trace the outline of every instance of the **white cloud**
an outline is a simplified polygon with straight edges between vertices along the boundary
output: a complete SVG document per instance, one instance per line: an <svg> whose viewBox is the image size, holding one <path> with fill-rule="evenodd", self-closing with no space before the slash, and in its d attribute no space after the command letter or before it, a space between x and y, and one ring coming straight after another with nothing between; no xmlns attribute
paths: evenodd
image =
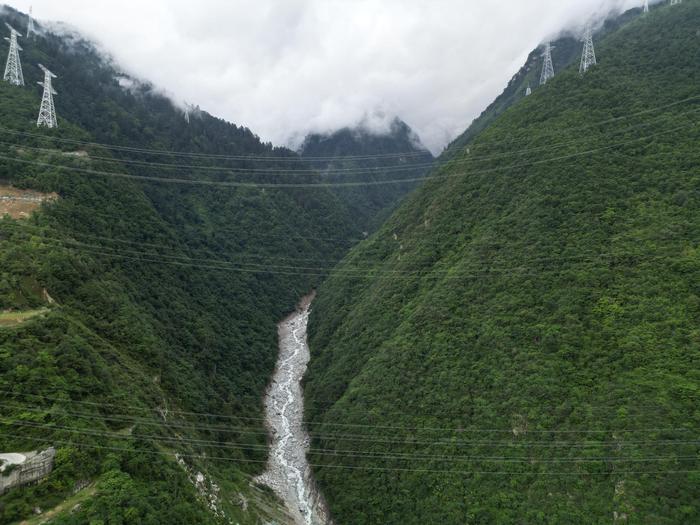
<svg viewBox="0 0 700 525"><path fill-rule="evenodd" d="M355 123L377 111L402 117L434 152L439 150L469 124L501 90L536 45L565 28L578 28L587 17L641 5L642 0L201 0L197 2L178 0L8 0L11 5L27 13L30 3L38 20L63 20L104 46L128 72L153 82L180 99L195 103L214 114L250 128L264 139L277 144L293 144L310 131L327 131Z"/></svg>

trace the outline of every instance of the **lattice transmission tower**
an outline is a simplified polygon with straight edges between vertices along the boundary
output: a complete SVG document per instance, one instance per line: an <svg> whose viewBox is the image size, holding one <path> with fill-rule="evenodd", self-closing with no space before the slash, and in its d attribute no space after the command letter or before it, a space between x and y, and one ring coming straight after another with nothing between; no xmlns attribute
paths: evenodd
<svg viewBox="0 0 700 525"><path fill-rule="evenodd" d="M584 44L579 73L584 74L588 69L597 64L593 41L593 34L592 27L589 23L586 27L583 39Z"/></svg>
<svg viewBox="0 0 700 525"><path fill-rule="evenodd" d="M22 49L18 42L17 37L22 35L7 23L5 24L10 31L10 38L5 38L10 44L9 51L4 76L4 80L16 86L24 86L24 79L19 54Z"/></svg>
<svg viewBox="0 0 700 525"><path fill-rule="evenodd" d="M28 39L32 37L32 35L36 34L36 31L33 17L32 16L32 7L30 7L29 12L27 26L27 30L26 35Z"/></svg>
<svg viewBox="0 0 700 525"><path fill-rule="evenodd" d="M545 85L548 80L555 76L553 64L551 53L553 47L550 42L547 42L542 56L544 58L542 70L540 80L540 85Z"/></svg>
<svg viewBox="0 0 700 525"><path fill-rule="evenodd" d="M52 79L58 77L41 64L40 63L39 66L44 72L44 82L37 82L44 87L43 95L39 114L37 122L37 127L41 127L54 128L58 126L53 96L57 94L52 85Z"/></svg>

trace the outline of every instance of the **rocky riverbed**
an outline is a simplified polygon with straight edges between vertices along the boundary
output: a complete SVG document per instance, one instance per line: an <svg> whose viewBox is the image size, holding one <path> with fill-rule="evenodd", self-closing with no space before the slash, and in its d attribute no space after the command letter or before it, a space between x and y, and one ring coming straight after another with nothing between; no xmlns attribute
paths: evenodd
<svg viewBox="0 0 700 525"><path fill-rule="evenodd" d="M278 325L279 343L279 356L276 370L265 400L266 420L272 439L270 455L266 472L257 480L270 487L284 502L295 523L299 525L327 525L331 523L327 510L313 480L312 474L306 458L310 440L303 424L303 392L301 384L310 357L306 332L313 294L303 299L296 311Z"/></svg>

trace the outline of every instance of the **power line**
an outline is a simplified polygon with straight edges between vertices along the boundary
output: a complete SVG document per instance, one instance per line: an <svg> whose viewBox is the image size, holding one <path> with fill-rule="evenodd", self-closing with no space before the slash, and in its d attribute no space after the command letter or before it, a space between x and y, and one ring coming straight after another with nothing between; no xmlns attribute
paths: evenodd
<svg viewBox="0 0 700 525"><path fill-rule="evenodd" d="M189 244L169 245L150 243L88 234L54 227L33 225L19 222L0 223L0 228L4 227L19 230L21 235L32 235L61 243L66 242L75 242L74 240L55 237L55 235L62 234L77 237L104 241L140 247L174 251L187 249L194 250ZM536 262L580 260L584 257L601 258L607 257L611 258L640 256L640 252L595 252L590 250L585 252L579 251L577 256L567 256L559 255L547 257L536 257L518 258L520 262ZM290 257L279 257L266 254L246 254L236 254L235 258L250 259L266 261L295 261L329 263L334 267L346 258L334 259L304 258ZM678 235L649 238L635 237L624 237L616 239L608 239L609 241L632 242L636 243L665 241L678 242L697 242L697 239ZM503 243L477 243L472 246L476 250L501 247ZM182 259L206 261L214 262L215 258L192 258L188 255L180 255ZM530 242L520 245L509 245L509 251L525 245L530 249L534 247ZM380 242L390 242L395 245L401 241L371 239L371 243ZM231 259L217 260L222 264L236 264L236 260ZM111 246L93 246L96 248L117 249ZM102 215L116 220L116 216ZM548 245L547 250L552 253L552 247ZM572 249L572 246L566 245L565 249ZM215 253L210 248L206 252ZM53 237L46 230L51 230ZM29 230L26 234L23 230ZM375 261L368 259L370 263ZM139 252L145 254L148 252Z"/></svg>
<svg viewBox="0 0 700 525"><path fill-rule="evenodd" d="M601 446L628 446L647 445L660 446L681 444L685 445L700 444L700 440L694 436L685 436L692 430L681 428L649 428L630 431L621 430L597 431L594 433L616 434L653 434L676 433L683 434L684 437L660 439L624 439L604 440L588 437L584 440L563 440L559 438L554 440L523 441L484 439L454 439L454 436L416 437L412 431L410 436L399 437L393 431L391 435L366 433L358 434L308 430L310 436L323 441L338 441L408 445L443 446L476 446L534 448L585 448ZM46 416L66 416L85 420L149 426L171 430L185 430L226 434L267 436L270 432L249 426L231 425L224 426L203 424L195 422L162 422L155 419L115 414L108 416L66 410L56 413L43 409L19 406L14 408ZM478 429L473 431L467 430L453 432L462 435L472 433L507 433L516 439L511 430L492 430ZM567 436L577 432L567 430ZM584 434L589 431L583 430L579 434ZM552 434L558 435L555 430Z"/></svg>
<svg viewBox="0 0 700 525"><path fill-rule="evenodd" d="M591 24L590 23L586 26L583 38L584 45L582 55L579 72L582 75L588 71L593 66L597 64L593 41L593 33Z"/></svg>
<svg viewBox="0 0 700 525"><path fill-rule="evenodd" d="M18 36L22 36L20 33L7 23L5 23L6 27L10 30L10 38L5 39L10 43L4 76L4 80L12 85L19 86L23 86L25 85L19 53L22 49L18 42Z"/></svg>
<svg viewBox="0 0 700 525"><path fill-rule="evenodd" d="M233 259L199 258L186 255L167 255L160 252L156 253L137 250L125 250L108 246L89 244L79 241L50 236L39 227L20 223L9 223L3 226L21 231L19 235L29 235L53 242L100 250L105 249L119 253L126 253L192 262L205 262L211 264L219 264L224 266L240 264L264 268L274 268L321 271L364 271L375 270L374 266L343 265L340 269L336 265L345 259L332 260L314 259L278 258L266 255L251 255L251 259L271 261L279 260L302 261L329 262L330 266L313 266L271 265L266 262L259 263L239 261ZM570 261L575 262L601 262L602 260L631 258L638 260L662 259L683 255L675 252L669 253L662 253L658 250L654 250L652 255L638 251L632 252L604 252L596 251L580 252L575 256L565 256L561 255L551 256L518 258L515 262L524 263L540 263ZM84 236L92 238L163 250L178 250L176 246L159 245L134 241L124 241L107 237L75 233L79 237ZM481 269L484 264L490 264L489 271L521 269L525 266L505 266L494 264L493 259L474 266ZM696 242L700 240L677 236L663 239L652 239L656 241L663 240ZM383 273L413 274L418 271L386 270L377 270ZM24 233L24 229L41 230L36 233ZM636 238L624 240L638 242L643 239ZM454 273L449 270L445 272Z"/></svg>
<svg viewBox="0 0 700 525"><path fill-rule="evenodd" d="M557 464L562 463L597 463L601 462L620 463L649 463L669 461L698 461L697 455L685 456L673 455L640 457L636 456L613 456L595 457L585 456L536 459L531 456L527 457L462 455L408 453L389 453L373 451L356 451L332 449L312 449L306 451L316 456L323 456L405 461L427 460L439 462L452 463L472 462L499 463ZM136 439L143 439L161 443L218 448L223 450L268 451L267 445L249 445L218 441L195 440L184 438L153 435L125 435L114 432L84 429L50 424L38 424L22 422L12 422L7 425L51 431L63 431L75 434L95 437L102 437L119 440Z"/></svg>
<svg viewBox="0 0 700 525"><path fill-rule="evenodd" d="M285 152L289 156L245 155L234 155L212 154L143 148L71 139L28 132L0 126L0 132L37 138L43 140L49 140L62 143L78 145L88 147L98 147L107 150L175 157L179 157L252 162L301 162L308 163L316 161L357 160L379 160L396 158L400 160L407 157L425 157L431 155L428 150L368 155L331 156L325 157L300 156L289 150Z"/></svg>
<svg viewBox="0 0 700 525"><path fill-rule="evenodd" d="M44 87L40 110L37 122L37 127L45 127L50 129L58 127L58 123L56 113L53 96L57 94L52 85L52 80L58 77L40 63L39 66L44 72L44 81L37 83Z"/></svg>
<svg viewBox="0 0 700 525"><path fill-rule="evenodd" d="M425 469L352 465L320 464L309 464L310 467L322 469L364 470L371 471L393 471L421 473L432 473L451 474L463 476L472 475L505 475L509 476L524 475L541 476L545 475L558 476L589 476L602 475L606 476L621 475L665 475L699 473L700 470L679 470L645 471L615 470L604 472L559 472L537 471L523 472L501 471L485 471ZM53 443L57 443L84 448L119 451L157 456L167 455L163 452L155 452L99 445L92 445L78 442L61 440L52 440ZM202 455L177 453L179 457L215 461L221 461L239 463L250 463L267 464L267 460L257 460L241 458L219 457L204 454ZM18 439L24 439L38 442L47 443L47 439L29 437L24 435L10 434L9 436Z"/></svg>
<svg viewBox="0 0 700 525"><path fill-rule="evenodd" d="M316 237L301 235L294 230L290 230L288 234L273 235L262 232L255 234L255 241L260 238L285 240L290 241L297 239L303 241L329 241L355 244L365 240L370 241L372 245L383 243L389 243L393 245L399 245L411 237L382 239L375 237L360 235L356 237ZM54 207L48 208L45 217L58 220L67 216L73 218L82 213L89 214L90 218L100 217L116 223L124 219L124 215L118 215L102 213L89 206L79 206L71 202L70 208L60 208ZM172 235L172 231L165 230L165 227L174 227L171 223L167 222L167 218L157 214L157 210L150 209L160 221L149 220L148 224L153 224L163 228L164 232ZM229 228L219 225L211 225L213 233L224 233L228 232L238 234L245 233L238 229ZM475 248L483 249L491 247L498 248L502 246L503 242L484 243L475 239ZM628 239L619 239L611 238L612 241L621 240L651 241L668 240L666 236L644 239L640 238ZM558 229L562 235L572 231L580 231L571 229ZM4 222L5 226L9 224L27 226L26 223L17 223ZM65 225L59 223L59 230L63 232ZM243 241L250 239L238 237L234 241ZM522 244L532 248L532 243L528 242ZM86 235L70 230L77 235ZM48 226L33 226L37 228L44 228Z"/></svg>
<svg viewBox="0 0 700 525"><path fill-rule="evenodd" d="M142 242L88 234L72 231L65 232L59 229L54 229L54 234L65 233L70 236L83 237L90 239L107 241L109 242L156 249L173 251L185 249L194 250L191 246L184 244L179 246L175 245L170 246L166 245ZM270 255L260 254L235 254L236 258L272 261L297 261L329 263L333 266L343 260L342 258L336 259L303 258L289 257L278 257ZM47 227L38 226L21 223L8 223L1 226L24 230L30 230L37 231L36 236L60 242L75 242L70 239L65 239L54 237L49 237L45 231ZM192 258L183 255L178 258L193 260L201 260L214 261L210 258L202 259ZM219 260L218 262L229 264L235 264L236 260ZM114 249L109 246L100 246L105 248Z"/></svg>
<svg viewBox="0 0 700 525"><path fill-rule="evenodd" d="M214 166L186 165L91 155L89 160L99 160L103 162L141 166L163 169L209 171L221 174L225 173L244 174L254 173L271 175L275 174L294 175L315 175L324 176L341 173L345 175L382 175L412 171L427 170L436 166L435 162L402 166L347 168L343 168L324 170L322 175L316 169L255 168L238 168ZM558 149L566 146L581 144L580 137L568 141L495 154L479 156L472 155L464 159L455 158L439 165L443 169L459 165L468 165L481 162L524 155L530 153ZM609 134L616 135L651 125L662 119L673 117L682 117L700 112L700 107L689 111L671 115L663 114L648 121L621 129L608 131ZM0 142L0 144L9 147L19 147L23 149L59 155L64 152L37 147L29 146L18 143Z"/></svg>
<svg viewBox="0 0 700 525"><path fill-rule="evenodd" d="M318 423L311 421L302 421L302 424L310 426L334 426L348 428L367 428L389 430L451 432L460 434L481 433L493 433L512 434L512 428L495 429L491 428L439 427L413 426L389 426L370 424L331 423ZM679 432L691 432L688 428L682 427L617 429L579 429L559 430L527 429L528 434L553 434L557 435L576 434L648 433ZM194 416L198 417L260 422L268 420L263 417L245 417L233 415L225 415L209 413L168 410L169 414L184 416ZM84 405L102 408L122 408L115 404L73 400L33 394L19 394L35 398L64 403L71 405ZM25 409L35 412L43 412L50 409L42 409L34 406L26 407L27 401L19 401L8 398L7 403L14 403L14 408ZM113 416L124 417L137 422L149 422L150 418L144 418L140 416L113 414ZM153 413L154 416L161 417L155 409L147 408L129 407L133 410ZM222 427L207 425L207 429L246 429L249 427ZM1 393L7 396L17 396L13 391L0 390ZM648 405L641 408L664 408L656 405ZM69 414L91 416L91 414L67 412ZM615 408L620 405L603 406L600 408Z"/></svg>
<svg viewBox="0 0 700 525"><path fill-rule="evenodd" d="M307 162L313 160L331 160L376 158L369 155L357 156L307 157L290 156L286 157L219 155L193 152L181 152L169 150L151 149L107 144L88 141L82 141L17 130L0 126L0 132L33 137L38 139L89 146L93 146L116 151L126 151L138 153L165 155L177 157L182 156L196 158L203 158L252 161L258 160L266 162L273 161L285 162L294 161ZM565 131L578 131L650 113L700 99L700 95L694 95L684 99L621 116L609 118L590 124L568 128L558 128L554 135L558 136ZM391 156L425 155L425 152L405 152L407 153L385 154ZM481 145L489 145L484 140ZM496 141L501 145L504 141ZM379 157L385 155L381 153Z"/></svg>
<svg viewBox="0 0 700 525"><path fill-rule="evenodd" d="M548 135L559 137L562 133L572 131L581 133L581 131L643 115L655 112L689 102L700 100L700 95L695 95L690 97L659 106L649 108L632 113L624 114L616 117L612 117L593 123L568 127L558 127ZM507 141L502 139L494 140L484 140L481 134L477 138L478 142L472 142L472 146L489 146L493 144L502 145L508 145L525 140L531 140L532 134L526 126L519 136L514 134L521 130L510 131L510 135L515 135L511 140ZM565 113L560 113L548 117L551 119L565 115ZM545 133L540 136L549 136Z"/></svg>
<svg viewBox="0 0 700 525"><path fill-rule="evenodd" d="M540 85L545 85L547 82L549 80L555 76L554 71L551 52L553 48L550 42L546 42L543 54L543 65L540 80Z"/></svg>
<svg viewBox="0 0 700 525"><path fill-rule="evenodd" d="M37 34L38 34L35 27L32 10L32 7L30 6L28 15L26 35L28 39L30 39Z"/></svg>
<svg viewBox="0 0 700 525"><path fill-rule="evenodd" d="M463 426L446 428L419 426L384 426L371 424L332 423L309 421L303 421L302 424L320 426L357 427L361 428L368 427L392 430L427 431L449 431L463 433L511 433L513 429L486 429L482 428L466 430ZM16 396L27 397L49 401L105 408L124 408L121 404L68 399L60 397L23 393L6 390L0 390L0 394L8 396ZM542 433L565 434L588 433L631 432L690 431L686 427L675 428L655 429L645 428L641 429L593 430L586 429L572 430L553 430L529 429L528 433ZM268 418L262 417L246 417L235 415L228 415L205 412L192 412L169 409L167 413L177 415L236 420L264 421ZM608 405L583 403L575 406L577 407L609 409L624 406L621 402ZM642 405L635 399L628 402L634 402L634 408L668 410L660 404ZM157 408L146 408L130 406L131 410L150 413L157 412ZM14 402L17 407L30 402L11 399L7 402ZM407 415L407 412L385 413L381 416ZM260 396L243 396L256 401L261 401ZM422 415L412 411L409 415L418 416ZM66 392L63 390L53 389L54 392ZM334 406L336 402L325 405ZM32 408L37 412L42 409ZM241 396L237 396L238 400Z"/></svg>
<svg viewBox="0 0 700 525"><path fill-rule="evenodd" d="M302 235L291 229L288 234L280 235L272 235L261 232L255 232L255 241L261 238L270 239L278 239L308 241L314 241L343 242L355 244L360 242L369 238L369 236L360 235L358 231L357 237L319 237ZM60 209L53 207L48 209L47 217L58 219L65 216L74 217L79 213L87 213L92 217L99 217L114 221L123 220L126 216L103 213L96 210L92 207L86 206L74 205L71 202L71 207ZM163 227L173 227L172 223L167 222L166 218L158 214L158 210L148 208L148 212L152 211L158 219L162 219L162 222L150 220L149 223ZM230 232L239 234L244 233L241 229L228 228L220 225L211 225L212 232L220 233ZM205 226L209 227L209 225L196 224L193 226ZM237 237L237 241L246 240Z"/></svg>
<svg viewBox="0 0 700 525"><path fill-rule="evenodd" d="M339 168L330 170L324 170L323 175L329 175L339 173L346 175L380 175L422 170L427 170L438 165L443 169L460 165L468 165L481 162L523 155L531 153L557 149L570 145L577 145L581 143L580 137L568 141L494 154L479 156L471 155L467 158L461 159L455 158L440 164L434 162L404 166ZM162 169L210 171L218 173L250 174L254 173L271 175L275 174L294 175L319 175L318 170L313 169L257 168L240 168L209 166L186 165L98 156L90 156L91 160L99 160L109 163L128 164ZM676 118L698 113L700 108L672 115L660 115L652 120L617 130L610 130L609 134L622 134L628 131L648 126L659 120L672 116ZM51 153L59 153L54 151L43 148L28 146L16 143L0 142L1 145ZM424 177L403 180L410 182L424 181ZM480 142L477 147L484 146Z"/></svg>
<svg viewBox="0 0 700 525"><path fill-rule="evenodd" d="M690 124L617 143L574 153L551 158L531 161L525 163L493 168L479 171L430 175L423 177L386 180L345 182L287 183L271 183L228 181L218 181L137 175L121 172L111 172L67 166L43 162L0 156L0 160L5 160L16 163L51 168L64 171L150 182L236 188L264 188L268 189L281 188L308 188L356 187L401 184L409 182L419 182L431 180L441 180L469 175L475 175L535 166L558 161L573 159L616 148L645 141L657 137L696 127L696 122Z"/></svg>
<svg viewBox="0 0 700 525"><path fill-rule="evenodd" d="M124 164L163 169L209 171L219 173L230 173L239 174L256 173L272 175L276 174L295 175L317 175L321 174L318 169L261 168L241 168L231 167L166 163L111 157L89 155L89 160L98 160L102 162ZM429 163L413 164L402 166L359 167L324 169L322 175L330 175L338 173L349 175L379 175L387 173L410 171L427 170L434 166L434 162ZM14 147L58 155L64 153L63 151L25 145L20 143L0 142L0 145Z"/></svg>
<svg viewBox="0 0 700 525"><path fill-rule="evenodd" d="M347 268L343 265L336 267L310 267L286 265L275 265L246 262L233 262L191 258L186 256L172 256L133 250L127 250L87 244L76 241L46 237L40 237L50 246L57 244L64 248L102 256L132 259L147 262L181 265L197 268L205 268L226 271L240 271L254 273L289 274L298 275L327 275L371 277L378 275L390 275L397 278L426 277L464 278L490 274L526 274L529 270L534 276L542 273L561 272L584 267L599 267L603 262L596 260L590 260L572 257L567 259L580 263L574 268L558 268L554 270L536 269L527 266L513 267L490 267L479 271L468 269L467 272L450 270L438 271L432 269L424 270L386 270L373 267L355 267ZM643 256L637 253L609 254L612 259L628 257L643 261L673 259L680 255L676 253L650 256ZM568 258L543 258L538 261L533 258L533 262L557 262ZM596 258L604 257L608 254L597 254Z"/></svg>

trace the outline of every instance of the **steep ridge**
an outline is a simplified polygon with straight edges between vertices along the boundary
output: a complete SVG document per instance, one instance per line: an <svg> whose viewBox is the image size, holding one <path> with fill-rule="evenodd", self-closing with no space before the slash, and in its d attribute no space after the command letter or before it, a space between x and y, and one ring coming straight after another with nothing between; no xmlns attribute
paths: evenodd
<svg viewBox="0 0 700 525"><path fill-rule="evenodd" d="M313 442L310 462L335 519L340 523L367 524L482 523L694 523L700 518L696 495L700 489L697 436L700 429L698 366L700 306L700 223L699 132L700 98L700 2L658 8L597 42L599 65L581 77L573 66L498 117L449 163L435 170L373 237L354 248L320 289L309 323L311 360L305 386Z"/></svg>
<svg viewBox="0 0 700 525"><path fill-rule="evenodd" d="M524 97L528 86L534 91L540 88L539 84L543 61L542 56L543 49L541 45L529 54L525 64L511 79L504 90L472 123L467 130L449 144L439 158L441 162L447 161L457 154L472 140L495 120L500 115ZM552 57L555 74L575 64L579 64L582 45L578 36L567 34L552 41ZM600 39L617 30L640 14L642 8L635 8L617 16L607 19L603 23L595 32L595 40Z"/></svg>
<svg viewBox="0 0 700 525"><path fill-rule="evenodd" d="M93 497L55 517L53 523L111 522L117 518L136 523L254 523L286 520L270 493L250 484L264 468L268 454L262 399L277 356L276 325L322 277L360 235L345 207L327 188L260 187L255 184L316 183L321 178L293 152L262 143L251 131L195 111L187 124L182 112L152 87L127 78L79 37L47 33L22 43L26 88L0 83L0 184L58 194L58 199L27 220L0 219L0 312L48 311L12 328L0 327L0 451L26 451L57 447L56 467L46 483L9 492L0 497L0 524L30 517L36 508L49 510L77 491L92 487ZM57 73L59 129L38 131L35 125L40 98L38 61ZM0 18L20 28L26 24L26 16L7 9ZM193 155L154 154L143 149L189 152ZM256 156L254 161L227 157Z"/></svg>
<svg viewBox="0 0 700 525"><path fill-rule="evenodd" d="M356 181L371 182L375 181L412 179L412 182L380 185L363 185L352 187L340 187L332 189L336 196L347 205L356 221L356 225L366 231L375 231L388 217L402 199L420 184L415 181L428 173L434 160L432 155L422 144L416 133L402 120L396 118L391 121L388 130L371 130L365 122L353 128L345 128L329 134L312 134L307 137L301 147L300 154L310 162L328 182L341 182L347 178L346 174L358 170L365 171L363 175L352 177Z"/></svg>

